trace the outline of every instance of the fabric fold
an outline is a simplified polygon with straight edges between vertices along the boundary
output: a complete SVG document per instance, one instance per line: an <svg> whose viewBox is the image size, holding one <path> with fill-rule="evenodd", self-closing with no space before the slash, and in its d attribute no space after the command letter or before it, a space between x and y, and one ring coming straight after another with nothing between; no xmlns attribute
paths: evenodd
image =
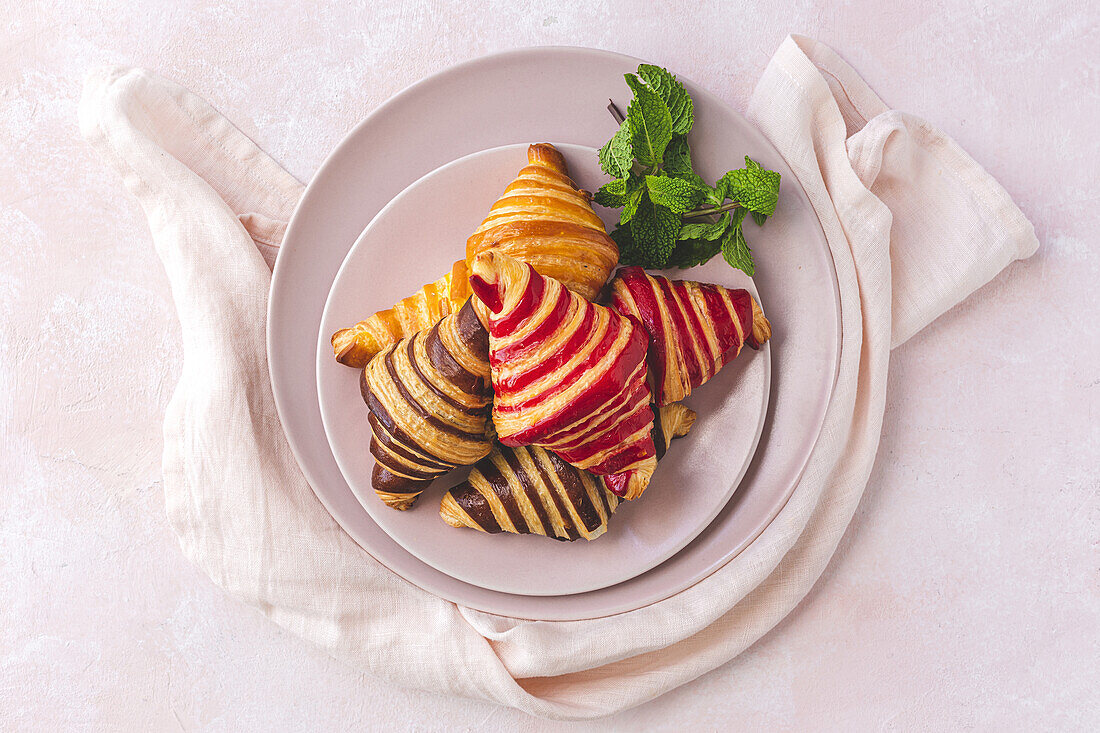
<svg viewBox="0 0 1100 733"><path fill-rule="evenodd" d="M657 604L607 618L572 622L523 621L456 607L400 579L356 545L328 515L305 481L286 443L270 391L264 329L271 267L302 186L211 106L181 87L144 70L111 68L89 75L80 108L81 132L121 176L148 216L153 241L169 276L183 331L183 372L165 418L164 486L168 518L186 556L228 592L349 664L407 686L494 701L549 718L595 718L638 705L728 662L763 636L798 604L824 570L857 507L874 462L883 416L890 351L1038 245L1031 226L1001 186L949 138L923 120L889 109L835 51L797 35L781 44L753 94L747 114L790 164L822 223L840 285L842 336L838 379L819 440L788 504L757 539L709 578Z"/></svg>

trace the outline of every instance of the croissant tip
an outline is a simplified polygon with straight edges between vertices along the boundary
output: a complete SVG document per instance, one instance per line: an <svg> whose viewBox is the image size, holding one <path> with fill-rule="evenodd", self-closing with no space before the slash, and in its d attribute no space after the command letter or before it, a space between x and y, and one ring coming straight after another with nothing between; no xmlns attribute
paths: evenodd
<svg viewBox="0 0 1100 733"><path fill-rule="evenodd" d="M460 514L460 508L452 495L449 491L441 501L439 512L441 519L450 526L457 528L461 528L467 525L462 521Z"/></svg>
<svg viewBox="0 0 1100 733"><path fill-rule="evenodd" d="M443 497L440 505L439 514L444 523L455 528L469 528L484 532L485 530L470 519L468 515L458 503L453 494L454 488ZM460 485L457 489L465 485Z"/></svg>
<svg viewBox="0 0 1100 733"><path fill-rule="evenodd" d="M553 144L544 142L531 144L528 149L528 161L530 164L541 165L552 168L563 174L566 174L566 167L564 158L561 153Z"/></svg>
<svg viewBox="0 0 1100 733"><path fill-rule="evenodd" d="M669 405L669 407L679 407L676 411L676 418L672 432L673 437L683 437L691 430L697 418L697 413L689 408L681 404Z"/></svg>
<svg viewBox="0 0 1100 733"><path fill-rule="evenodd" d="M397 494L376 490L376 494L381 500L385 504L389 507L401 511L405 511L411 508L416 502L421 492L410 494Z"/></svg>
<svg viewBox="0 0 1100 733"><path fill-rule="evenodd" d="M771 338L772 332L770 323L764 314L762 309L754 298L752 304L752 337L750 345L754 348L759 348Z"/></svg>

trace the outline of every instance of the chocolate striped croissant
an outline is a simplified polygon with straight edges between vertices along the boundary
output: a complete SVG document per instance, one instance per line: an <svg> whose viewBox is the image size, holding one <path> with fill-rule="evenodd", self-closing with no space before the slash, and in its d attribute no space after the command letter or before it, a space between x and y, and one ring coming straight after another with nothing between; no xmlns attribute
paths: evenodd
<svg viewBox="0 0 1100 733"><path fill-rule="evenodd" d="M585 299L594 300L619 260L618 248L607 234L603 223L590 206L590 193L578 189L568 176L565 162L560 152L551 144L542 143L529 146L527 164L492 206L488 215L466 243L466 260L469 267L480 253L490 250L498 251L532 265L539 273L557 280Z"/></svg>
<svg viewBox="0 0 1100 733"><path fill-rule="evenodd" d="M448 315L432 327L391 345L374 357L363 371L360 382L362 395L368 406L372 438L369 449L376 459L371 482L381 500L395 509L408 509L434 478L458 466L471 465L490 453L493 435L490 417L492 396L487 358L488 338L469 301L455 314Z"/></svg>
<svg viewBox="0 0 1100 733"><path fill-rule="evenodd" d="M673 281L661 276L648 274L640 266L620 269L612 283L611 307L624 315L631 316L644 325L651 338L649 357L650 378L654 401L660 406L679 401L716 374L721 367L737 356L745 343L756 350L771 337L771 327L759 305L748 291L727 289L721 286L690 281Z"/></svg>
<svg viewBox="0 0 1100 733"><path fill-rule="evenodd" d="M541 275L529 265L493 250L475 258L470 277L472 290L488 311L489 349L494 398L493 419L500 441L507 446L536 445L549 449L574 466L605 476L608 487L618 495L633 499L642 494L656 465L654 445L650 433L653 418L645 366L648 337L640 324L605 307L588 302L555 280Z"/></svg>
<svg viewBox="0 0 1100 733"><path fill-rule="evenodd" d="M610 516L618 506L620 499L608 490L600 477L572 466L550 451L537 447L512 447L497 445L489 455L477 463L467 480L448 491L440 504L440 514L444 522L454 527L467 527L490 533L539 534L560 540L595 539L606 531ZM696 418L695 413L681 404L671 404L657 410L652 433L658 459L665 453L672 439L686 435Z"/></svg>
<svg viewBox="0 0 1100 733"><path fill-rule="evenodd" d="M466 261L460 260L453 264L450 272L441 278L424 286L416 293L396 303L392 308L380 311L351 327L338 330L330 337L336 361L351 367L362 368L380 351L387 346L432 326L445 316L456 312L470 297Z"/></svg>

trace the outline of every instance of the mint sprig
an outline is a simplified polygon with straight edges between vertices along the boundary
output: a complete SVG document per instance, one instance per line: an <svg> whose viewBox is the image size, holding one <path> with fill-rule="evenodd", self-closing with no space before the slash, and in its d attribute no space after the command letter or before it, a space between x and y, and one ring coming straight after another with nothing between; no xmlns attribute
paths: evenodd
<svg viewBox="0 0 1100 733"><path fill-rule="evenodd" d="M621 263L649 268L690 267L705 263L720 252L730 265L753 276L756 267L742 227L747 215L759 226L774 213L778 200L780 174L765 169L746 155L745 168L728 171L710 186L694 170L687 136L694 124L694 106L689 94L673 74L660 67L642 63L635 74L624 75L634 95L625 116L617 114L621 126L599 152L600 168L614 179L596 192L595 201L602 206L621 209L619 226L610 234L619 246Z"/></svg>

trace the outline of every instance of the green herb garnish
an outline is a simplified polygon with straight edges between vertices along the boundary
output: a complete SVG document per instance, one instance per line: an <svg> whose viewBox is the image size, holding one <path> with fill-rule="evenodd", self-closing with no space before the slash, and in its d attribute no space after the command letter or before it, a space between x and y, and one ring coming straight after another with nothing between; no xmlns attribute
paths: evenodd
<svg viewBox="0 0 1100 733"><path fill-rule="evenodd" d="M624 76L634 95L624 118L613 105L608 106L621 124L617 132L599 152L600 167L613 179L596 192L595 201L603 206L622 209L618 227L610 234L620 248L620 263L658 269L675 266L685 268L703 264L720 252L731 266L754 275L753 257L743 234L743 222L748 214L760 226L775 212L781 175L765 169L746 156L746 168L728 171L711 187L694 171L687 136L694 122L694 104L682 84L668 70L652 65L639 65L637 73Z"/></svg>

